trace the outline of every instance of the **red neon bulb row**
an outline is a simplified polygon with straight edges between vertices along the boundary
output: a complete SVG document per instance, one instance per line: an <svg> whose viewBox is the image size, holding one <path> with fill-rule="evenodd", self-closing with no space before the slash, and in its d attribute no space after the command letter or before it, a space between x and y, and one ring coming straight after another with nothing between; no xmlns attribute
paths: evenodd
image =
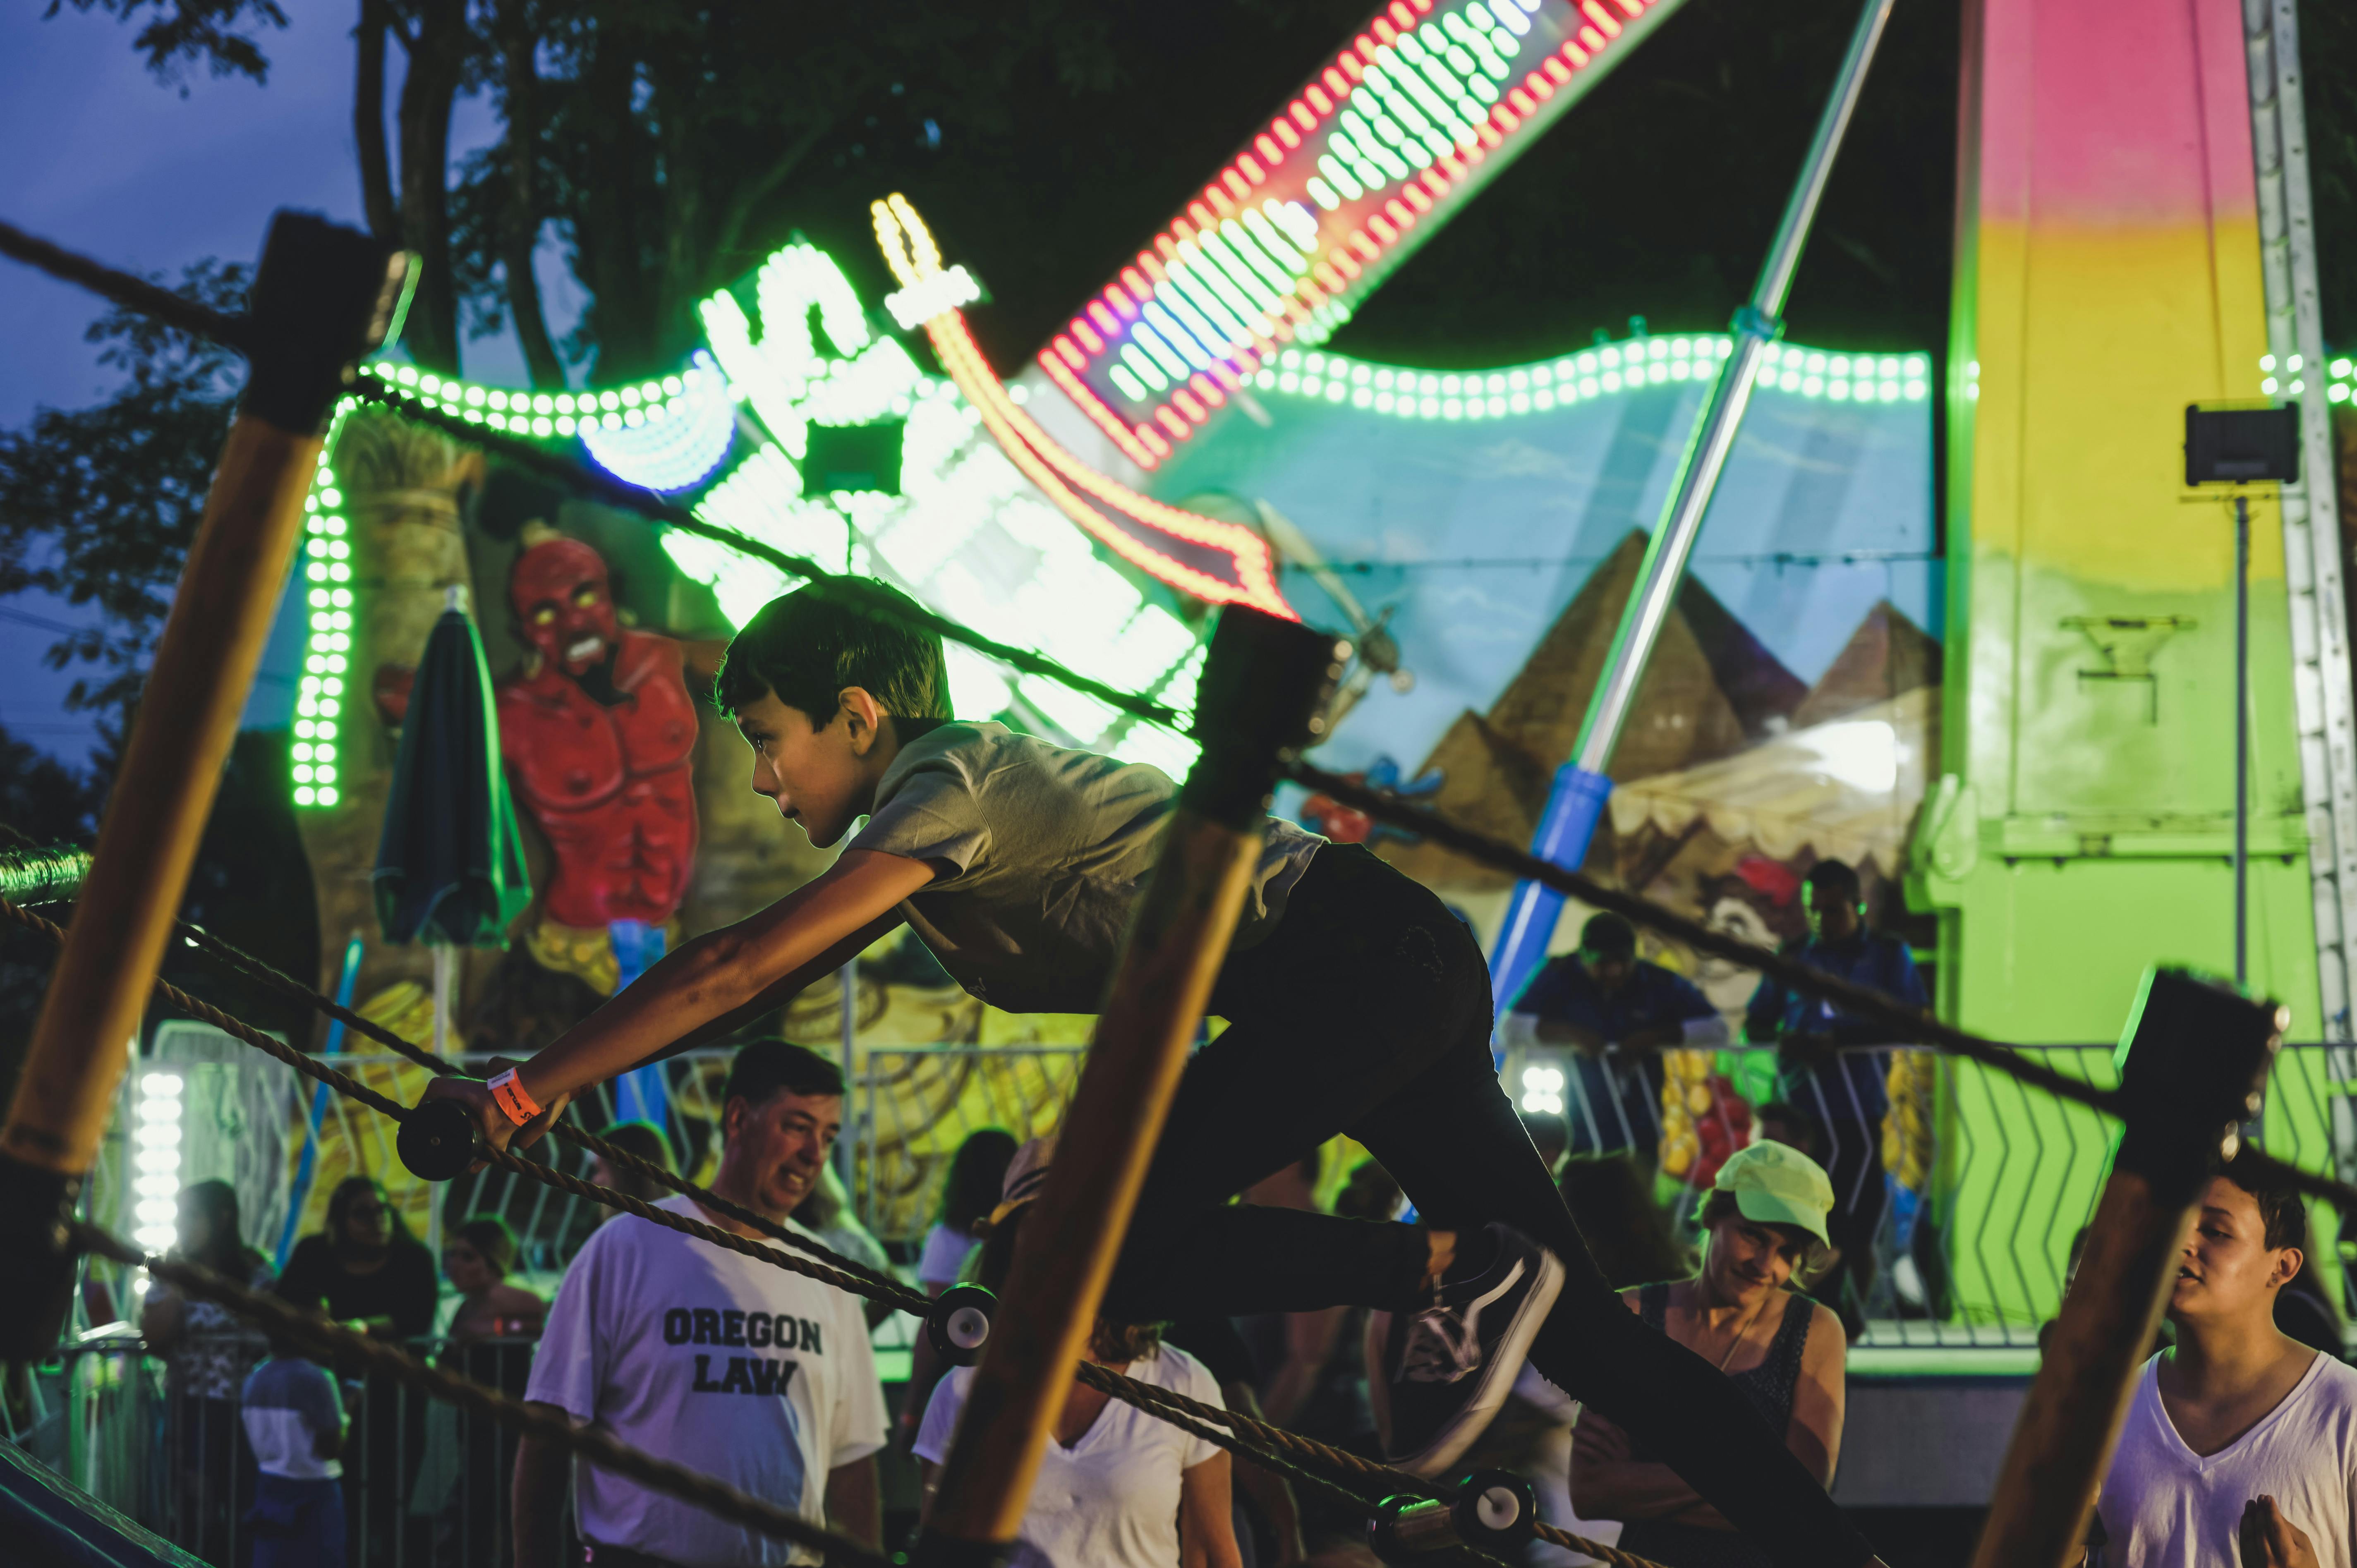
<svg viewBox="0 0 2357 1568"><path fill-rule="evenodd" d="M1394 1L1205 187L1199 197L1038 355L1040 366L1139 467L1152 469L1226 400L1211 378L1197 372L1144 420L1127 425L1077 374L1105 353L1166 277L1164 261L1177 258L1177 243L1236 215L1241 203L1347 99L1381 48L1391 44L1432 10L1436 0ZM1283 305L1287 318L1214 366L1210 375L1232 392L1332 295L1343 291L1471 170L1625 29L1602 0L1566 0L1587 20L1577 35L1507 91L1478 129L1477 145L1441 156L1312 266ZM1628 21L1641 17L1652 0L1609 0Z"/></svg>
<svg viewBox="0 0 2357 1568"><path fill-rule="evenodd" d="M1211 603L1241 603L1286 619L1299 619L1276 585L1274 564L1265 541L1250 527L1220 521L1151 499L1098 473L1059 445L1012 400L972 338L961 313L949 309L925 322L925 329L942 365L981 414L986 428L1018 467L1065 515L1117 554L1157 578ZM1153 532L1226 553L1234 564L1236 581L1231 584L1158 551L1098 511L1097 503L1119 511Z"/></svg>

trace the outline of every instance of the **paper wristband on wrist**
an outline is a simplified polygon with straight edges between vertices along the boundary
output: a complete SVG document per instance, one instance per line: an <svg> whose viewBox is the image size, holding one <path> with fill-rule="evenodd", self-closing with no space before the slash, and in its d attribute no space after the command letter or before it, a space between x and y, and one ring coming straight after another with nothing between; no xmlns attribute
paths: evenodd
<svg viewBox="0 0 2357 1568"><path fill-rule="evenodd" d="M530 1098L522 1086L517 1070L511 1069L488 1080L487 1086L502 1112L515 1125L522 1127L542 1113L542 1108Z"/></svg>

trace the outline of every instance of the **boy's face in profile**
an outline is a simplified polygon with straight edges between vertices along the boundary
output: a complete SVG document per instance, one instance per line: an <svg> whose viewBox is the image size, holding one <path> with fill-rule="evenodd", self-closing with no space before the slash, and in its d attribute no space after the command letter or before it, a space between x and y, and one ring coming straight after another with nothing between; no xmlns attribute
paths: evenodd
<svg viewBox="0 0 2357 1568"><path fill-rule="evenodd" d="M2274 1295L2298 1273L2304 1257L2298 1248L2272 1250L2266 1246L2264 1219L2253 1196L2222 1176L2211 1180L2194 1226L2180 1251L2179 1266L2167 1311L2171 1319L2229 1318L2241 1315L2271 1316Z"/></svg>
<svg viewBox="0 0 2357 1568"><path fill-rule="evenodd" d="M774 801L783 818L800 824L815 848L832 847L868 809L872 787L863 763L875 736L846 708L838 708L823 727L814 727L809 715L766 693L739 708L736 722L754 754L752 789Z"/></svg>

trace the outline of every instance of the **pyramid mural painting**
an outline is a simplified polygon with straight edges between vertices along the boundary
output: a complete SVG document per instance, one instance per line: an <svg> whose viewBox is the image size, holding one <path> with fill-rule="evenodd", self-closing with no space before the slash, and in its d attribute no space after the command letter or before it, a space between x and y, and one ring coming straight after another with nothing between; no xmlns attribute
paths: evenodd
<svg viewBox="0 0 2357 1568"><path fill-rule="evenodd" d="M1684 909L1748 940L1771 946L1802 931L1798 887L1809 865L1824 857L1851 861L1872 885L1895 878L1929 779L1937 778L1939 644L1889 602L1876 602L1813 685L1804 684L1697 579L1685 582L1640 689L1633 716L1611 764L1617 789L1584 869L1590 875ZM1438 779L1428 801L1445 815L1518 842L1531 837L1555 771L1568 757L1643 556L1644 536L1631 532L1577 594L1487 713L1462 712L1430 749L1415 777ZM1509 886L1506 878L1429 844L1390 843L1379 853L1455 903L1485 929ZM1646 936L1647 954L1690 975L1737 1021L1756 977ZM1587 911L1573 906L1558 930L1557 948L1570 945Z"/></svg>

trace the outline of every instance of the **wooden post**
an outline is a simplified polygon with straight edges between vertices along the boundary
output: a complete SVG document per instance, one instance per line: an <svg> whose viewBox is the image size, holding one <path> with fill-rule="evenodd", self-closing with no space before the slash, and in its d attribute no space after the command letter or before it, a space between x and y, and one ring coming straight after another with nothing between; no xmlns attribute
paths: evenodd
<svg viewBox="0 0 2357 1568"><path fill-rule="evenodd" d="M328 412L348 367L395 327L408 274L407 257L366 235L285 210L274 217L252 295L245 343L252 371L168 616L58 966L53 973L0 1141L0 1256L9 1259L11 1288L0 1292L0 1360L47 1356L64 1320L75 1268L65 1233L103 1133L288 572Z"/></svg>
<svg viewBox="0 0 2357 1568"><path fill-rule="evenodd" d="M2078 1562L2092 1511L2124 1422L2135 1383L2172 1287L2179 1254L2210 1178L2239 1121L2252 1112L2287 1015L2272 1004L2255 1004L2226 986L2177 970L2148 973L2130 1039L2122 1046L2123 1141L2091 1224L2088 1243L2010 1442L1973 1568L2060 1568Z"/></svg>
<svg viewBox="0 0 2357 1568"><path fill-rule="evenodd" d="M1308 740L1348 647L1299 625L1231 606L1222 616L1200 687L1195 734L1205 748L1188 777L1124 947L1036 1215L1025 1225L983 1359L974 1377L916 1560L927 1568L1001 1563L1025 1514L1049 1427L1065 1402L1214 981L1223 961L1258 854L1279 754Z"/></svg>

